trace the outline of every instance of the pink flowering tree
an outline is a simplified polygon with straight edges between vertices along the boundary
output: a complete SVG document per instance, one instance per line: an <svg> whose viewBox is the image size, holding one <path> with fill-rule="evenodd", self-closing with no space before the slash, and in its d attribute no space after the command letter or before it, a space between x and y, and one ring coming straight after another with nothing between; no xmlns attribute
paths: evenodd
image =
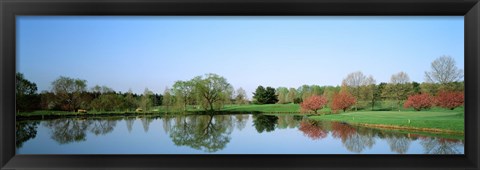
<svg viewBox="0 0 480 170"><path fill-rule="evenodd" d="M302 113L303 112L310 111L314 111L316 115L317 113L317 111L323 108L328 102L326 98L322 96L316 95L314 95L306 99L301 103L300 104Z"/></svg>

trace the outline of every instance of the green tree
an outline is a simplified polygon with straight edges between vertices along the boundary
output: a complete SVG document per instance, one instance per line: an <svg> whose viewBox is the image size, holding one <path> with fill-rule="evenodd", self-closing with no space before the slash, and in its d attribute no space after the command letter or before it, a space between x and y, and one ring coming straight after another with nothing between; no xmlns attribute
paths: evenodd
<svg viewBox="0 0 480 170"><path fill-rule="evenodd" d="M223 107L227 104L231 104L233 103L235 99L234 100L234 95L235 91L233 87L232 86L228 86L224 93L225 97L220 101L221 103L222 104L218 107Z"/></svg>
<svg viewBox="0 0 480 170"><path fill-rule="evenodd" d="M164 97L160 94L154 93L156 94L151 95L152 104L154 107L159 106L161 106L163 98Z"/></svg>
<svg viewBox="0 0 480 170"><path fill-rule="evenodd" d="M278 87L276 90L276 94L278 97L278 103L280 104L284 104L289 102L287 102L288 96L288 92L289 92L287 88L285 87Z"/></svg>
<svg viewBox="0 0 480 170"><path fill-rule="evenodd" d="M375 86L374 95L373 93L375 102L381 101L385 99L384 94L385 88L386 90L387 83L383 82L379 83L381 84Z"/></svg>
<svg viewBox="0 0 480 170"><path fill-rule="evenodd" d="M40 98L36 93L37 89L37 85L34 83L24 78L24 75L20 73L16 73L16 106L17 111L32 110L38 107L38 106L40 102Z"/></svg>
<svg viewBox="0 0 480 170"><path fill-rule="evenodd" d="M175 101L174 96L171 95L171 91L167 86L164 91L163 97L162 104L165 108L167 112L169 112L171 107L174 103Z"/></svg>
<svg viewBox="0 0 480 170"><path fill-rule="evenodd" d="M40 94L40 108L46 110L50 110L54 109L59 105L56 105L56 97L54 93L47 91L42 91Z"/></svg>
<svg viewBox="0 0 480 170"><path fill-rule="evenodd" d="M87 81L85 80L69 78L70 77L67 77L61 76L52 82L52 91L55 95L57 97L57 101L61 106L63 110L64 110L74 111L79 108L81 103L82 103L82 93L86 91L86 86Z"/></svg>
<svg viewBox="0 0 480 170"><path fill-rule="evenodd" d="M340 87L338 86L334 87L336 86L326 86L325 88L324 86L324 91L323 96L325 96L329 102L328 104L329 106L331 105L333 101L333 97L336 93L340 92Z"/></svg>
<svg viewBox="0 0 480 170"><path fill-rule="evenodd" d="M290 88L287 95L287 102L289 103L293 103L297 95L297 90L294 88Z"/></svg>
<svg viewBox="0 0 480 170"><path fill-rule="evenodd" d="M273 104L277 102L278 102L277 96L275 92L275 89L271 87L264 88L263 86L258 86L255 92L253 97L255 100L257 104Z"/></svg>
<svg viewBox="0 0 480 170"><path fill-rule="evenodd" d="M312 95L316 95L320 96L323 95L324 91L324 88L320 87L322 86L316 85L312 85L311 87Z"/></svg>
<svg viewBox="0 0 480 170"><path fill-rule="evenodd" d="M440 89L440 84L426 82L422 82L424 83L421 83L419 87L420 87L420 90L422 93L437 94Z"/></svg>
<svg viewBox="0 0 480 170"><path fill-rule="evenodd" d="M448 83L442 88L439 90L448 91L464 91L464 81L460 81L462 82L452 82Z"/></svg>
<svg viewBox="0 0 480 170"><path fill-rule="evenodd" d="M129 111L131 111L135 110L138 106L138 102L136 98L133 94L133 93L130 88L129 90L126 94L126 95L124 99L124 104L125 108Z"/></svg>
<svg viewBox="0 0 480 170"><path fill-rule="evenodd" d="M309 85L304 85L300 86L297 90L297 93L298 91L297 97L301 98L302 101L311 96L312 95L312 91Z"/></svg>
<svg viewBox="0 0 480 170"><path fill-rule="evenodd" d="M415 94L419 94L421 92L421 88L419 83L414 81L410 84L412 84L412 93Z"/></svg>
<svg viewBox="0 0 480 170"><path fill-rule="evenodd" d="M195 98L194 99L195 83L192 81L176 81L173 86L173 90L174 94L177 98L177 103L183 107L181 108L185 111L187 110L187 106L192 103Z"/></svg>
<svg viewBox="0 0 480 170"><path fill-rule="evenodd" d="M151 97L153 94L154 93L147 88L145 88L143 95L141 97L139 105L141 109L143 109L145 111L150 111L153 106L153 102Z"/></svg>
<svg viewBox="0 0 480 170"><path fill-rule="evenodd" d="M123 96L113 93L106 93L102 94L97 98L93 100L92 99L91 106L92 108L97 111L120 111L124 109L125 108L125 104Z"/></svg>
<svg viewBox="0 0 480 170"><path fill-rule="evenodd" d="M91 89L91 90L95 97L93 98L96 98L102 94L109 93L114 93L114 90L109 87L105 86L102 86L96 85L92 88Z"/></svg>
<svg viewBox="0 0 480 170"><path fill-rule="evenodd" d="M361 90L363 98L364 99L370 101L371 105L371 109L373 110L375 105L376 99L375 95L376 85L376 80L370 75L365 81L363 85L361 86Z"/></svg>
<svg viewBox="0 0 480 170"><path fill-rule="evenodd" d="M412 92L412 85L410 82L409 76L404 72L399 72L399 73L392 75L390 82L386 87L385 91L383 92L388 93L385 95L389 97L392 99L396 100L396 105L398 110L400 111L401 102L407 99L407 98Z"/></svg>
<svg viewBox="0 0 480 170"><path fill-rule="evenodd" d="M198 80L196 83L197 94L198 94L201 100L202 106L203 106L205 110L209 110L213 112L214 108L221 108L224 100L229 97L228 94L228 90L232 88L225 78L218 75L216 74L210 73L205 75L205 77L198 76Z"/></svg>

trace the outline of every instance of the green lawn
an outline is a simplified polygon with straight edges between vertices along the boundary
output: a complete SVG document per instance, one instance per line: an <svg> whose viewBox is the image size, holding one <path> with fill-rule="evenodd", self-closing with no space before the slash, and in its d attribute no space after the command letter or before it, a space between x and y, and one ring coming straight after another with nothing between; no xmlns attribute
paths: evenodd
<svg viewBox="0 0 480 170"><path fill-rule="evenodd" d="M297 104L270 104L258 105L252 104L250 105L226 105L223 109L222 107L221 111L234 112L253 112L272 113L280 112L285 113L298 113L301 107Z"/></svg>
<svg viewBox="0 0 480 170"><path fill-rule="evenodd" d="M426 111L387 111L367 111L349 112L337 114L331 114L319 116L310 116L309 118L316 120L338 121L356 124L381 125L386 125L407 128L417 128L418 130L425 129L434 129L462 133L464 132L464 108L458 108L454 110L448 110L436 108Z"/></svg>

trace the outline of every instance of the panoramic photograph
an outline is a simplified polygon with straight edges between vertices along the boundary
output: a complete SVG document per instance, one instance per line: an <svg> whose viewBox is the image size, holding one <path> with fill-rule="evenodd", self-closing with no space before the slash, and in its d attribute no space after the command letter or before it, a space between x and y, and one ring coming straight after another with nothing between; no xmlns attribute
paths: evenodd
<svg viewBox="0 0 480 170"><path fill-rule="evenodd" d="M218 16L16 16L16 112L16 154L408 154L463 155L465 151L464 102L464 16Z"/></svg>

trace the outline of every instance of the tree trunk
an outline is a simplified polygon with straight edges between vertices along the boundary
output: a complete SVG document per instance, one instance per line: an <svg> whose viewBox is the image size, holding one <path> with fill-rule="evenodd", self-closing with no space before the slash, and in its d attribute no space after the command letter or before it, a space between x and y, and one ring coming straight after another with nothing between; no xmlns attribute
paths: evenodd
<svg viewBox="0 0 480 170"><path fill-rule="evenodd" d="M210 107L210 111L214 111L213 106L213 102L208 102L208 103Z"/></svg>

